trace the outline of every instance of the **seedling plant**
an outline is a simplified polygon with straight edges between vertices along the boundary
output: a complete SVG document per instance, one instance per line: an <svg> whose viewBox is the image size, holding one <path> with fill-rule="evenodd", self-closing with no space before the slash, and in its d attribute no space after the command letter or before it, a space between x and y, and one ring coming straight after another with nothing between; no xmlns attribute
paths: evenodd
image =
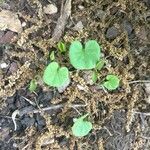
<svg viewBox="0 0 150 150"><path fill-rule="evenodd" d="M96 83L98 79L98 74L105 64L105 59L101 57L101 48L97 41L93 40L90 40L85 43L85 45L82 45L80 41L73 41L70 46L69 51L69 56L70 62L73 67L78 70L89 70L93 69L92 78L93 82ZM70 80L68 67L60 66L57 62L53 61L56 59L54 54L54 50L50 55L50 59L51 63L46 67L44 71L43 78L44 83L48 85L49 86L58 88L62 87L67 84ZM82 116L77 119L76 118L72 127L72 132L74 136L78 137L82 137L87 135L92 129L92 123L89 121L84 120L87 118L88 114ZM109 91L116 90L119 86L120 80L118 76L111 74L106 76L105 80L102 82L101 86L102 86ZM61 42L59 42L57 46L59 51L62 53L66 53L67 49L65 43ZM32 91L30 92L35 91L37 85L35 81L36 80L31 80L29 90Z"/></svg>

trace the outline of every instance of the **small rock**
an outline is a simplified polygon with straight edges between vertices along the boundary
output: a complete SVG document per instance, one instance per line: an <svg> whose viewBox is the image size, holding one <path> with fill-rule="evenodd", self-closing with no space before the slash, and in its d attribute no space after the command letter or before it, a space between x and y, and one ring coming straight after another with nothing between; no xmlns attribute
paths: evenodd
<svg viewBox="0 0 150 150"><path fill-rule="evenodd" d="M129 22L125 20L122 25L123 25L124 30L126 30L129 36L132 32L133 30L131 23L129 23Z"/></svg>
<svg viewBox="0 0 150 150"><path fill-rule="evenodd" d="M22 27L25 27L26 26L26 22L22 22Z"/></svg>
<svg viewBox="0 0 150 150"><path fill-rule="evenodd" d="M109 28L108 29L106 33L106 38L110 39L110 40L114 39L119 35L119 31L118 30L116 27L113 26Z"/></svg>
<svg viewBox="0 0 150 150"><path fill-rule="evenodd" d="M43 8L46 15L47 14L54 14L58 12L58 10L56 6L52 4L50 4L48 5Z"/></svg>
<svg viewBox="0 0 150 150"><path fill-rule="evenodd" d="M16 62L13 62L10 64L9 73L13 73L17 71L18 70L18 66Z"/></svg>
<svg viewBox="0 0 150 150"><path fill-rule="evenodd" d="M11 31L7 31L0 39L0 44L5 44L10 43L16 40L15 39L14 36L15 38L15 33Z"/></svg>
<svg viewBox="0 0 150 150"><path fill-rule="evenodd" d="M105 15L106 17L106 12L105 12L102 10L97 10L96 15L95 13L95 17L101 19L101 21L104 17Z"/></svg>
<svg viewBox="0 0 150 150"><path fill-rule="evenodd" d="M84 8L84 6L80 5L77 7L81 10L85 9Z"/></svg>
<svg viewBox="0 0 150 150"><path fill-rule="evenodd" d="M4 61L4 63L1 63L0 66L1 69L4 69L8 67L8 63L7 65Z"/></svg>
<svg viewBox="0 0 150 150"><path fill-rule="evenodd" d="M73 30L77 31L81 31L83 29L83 25L81 21L79 21L73 28Z"/></svg>

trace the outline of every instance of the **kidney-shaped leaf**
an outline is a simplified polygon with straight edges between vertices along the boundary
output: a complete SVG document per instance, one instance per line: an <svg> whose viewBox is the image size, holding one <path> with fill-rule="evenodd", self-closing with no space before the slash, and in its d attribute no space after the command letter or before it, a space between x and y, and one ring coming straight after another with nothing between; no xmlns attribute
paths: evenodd
<svg viewBox="0 0 150 150"><path fill-rule="evenodd" d="M80 117L81 118L76 119L74 125L72 127L72 131L74 136L78 137L82 137L85 136L91 131L92 127L92 123L88 121L84 121L84 120L87 116L88 114L85 115Z"/></svg>
<svg viewBox="0 0 150 150"><path fill-rule="evenodd" d="M59 67L58 63L57 62L53 62L49 64L46 68L44 72L43 79L43 80L47 85L55 87L59 87L63 86L67 81L68 83L69 77L69 73L67 68L65 67Z"/></svg>
<svg viewBox="0 0 150 150"><path fill-rule="evenodd" d="M107 82L106 80L103 84L103 86L109 90L114 90L119 87L119 83L120 81L118 77L114 75L107 75L106 78Z"/></svg>
<svg viewBox="0 0 150 150"><path fill-rule="evenodd" d="M96 65L100 58L100 47L98 43L94 40L88 40L90 41L86 42L85 47L84 49L82 45L79 41L76 41L72 42L69 50L69 55L71 64L77 69L91 69L96 67Z"/></svg>

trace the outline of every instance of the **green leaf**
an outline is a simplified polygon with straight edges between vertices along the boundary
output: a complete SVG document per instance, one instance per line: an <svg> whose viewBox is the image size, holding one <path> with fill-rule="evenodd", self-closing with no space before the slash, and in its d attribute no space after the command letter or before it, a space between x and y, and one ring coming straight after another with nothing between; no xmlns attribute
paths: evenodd
<svg viewBox="0 0 150 150"><path fill-rule="evenodd" d="M30 92L34 92L35 91L37 87L37 83L35 79L33 79L30 81L29 90Z"/></svg>
<svg viewBox="0 0 150 150"><path fill-rule="evenodd" d="M55 54L53 50L50 55L50 59L52 62L55 58Z"/></svg>
<svg viewBox="0 0 150 150"><path fill-rule="evenodd" d="M93 83L97 83L96 82L98 78L98 73L95 71L93 71L92 75L92 79Z"/></svg>
<svg viewBox="0 0 150 150"><path fill-rule="evenodd" d="M70 61L74 68L82 70L83 69L91 69L96 67L96 63L99 61L100 57L100 47L98 43L94 40L88 40L90 41L86 42L85 47L84 49L82 45L79 41L76 41L72 42L69 50L69 55Z"/></svg>
<svg viewBox="0 0 150 150"><path fill-rule="evenodd" d="M103 85L106 89L110 90L114 90L119 87L119 83L120 81L118 77L114 75L107 75L106 78L107 81L104 82Z"/></svg>
<svg viewBox="0 0 150 150"><path fill-rule="evenodd" d="M61 53L66 52L66 46L63 42L59 42L57 45L59 50L60 50Z"/></svg>
<svg viewBox="0 0 150 150"><path fill-rule="evenodd" d="M84 121L84 119L89 115L87 114L85 115L84 115L75 120L74 125L72 127L72 131L74 136L78 137L82 137L87 135L92 129L92 123L88 121Z"/></svg>
<svg viewBox="0 0 150 150"><path fill-rule="evenodd" d="M96 64L96 68L94 69L99 70L101 70L103 67L105 63L105 61L106 60L102 59Z"/></svg>
<svg viewBox="0 0 150 150"><path fill-rule="evenodd" d="M67 81L68 83L69 77L69 72L67 68L65 67L59 67L59 66L57 62L53 62L49 64L46 68L44 72L43 79L43 80L47 85L55 87L59 87L63 86Z"/></svg>

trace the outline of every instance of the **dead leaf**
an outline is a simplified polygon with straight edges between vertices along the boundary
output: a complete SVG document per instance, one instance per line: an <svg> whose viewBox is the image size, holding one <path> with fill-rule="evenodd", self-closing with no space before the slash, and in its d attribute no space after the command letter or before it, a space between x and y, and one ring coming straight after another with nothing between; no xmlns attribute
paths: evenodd
<svg viewBox="0 0 150 150"><path fill-rule="evenodd" d="M22 28L20 20L18 18L17 14L12 12L8 10L2 10L0 13L0 30L4 30L8 29L14 32L20 33L22 30Z"/></svg>

